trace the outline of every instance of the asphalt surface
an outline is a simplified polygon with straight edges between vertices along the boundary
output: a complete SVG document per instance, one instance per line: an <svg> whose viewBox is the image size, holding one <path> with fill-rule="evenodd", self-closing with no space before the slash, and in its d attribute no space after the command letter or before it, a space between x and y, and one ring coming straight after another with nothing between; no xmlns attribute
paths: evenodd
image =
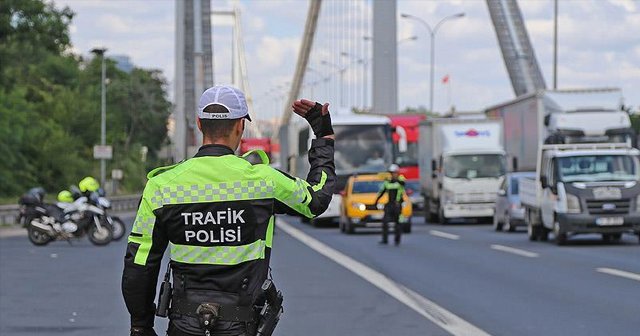
<svg viewBox="0 0 640 336"><path fill-rule="evenodd" d="M354 235L341 234L336 228L315 228L286 216L285 221L308 236L359 262L365 267L384 275L393 282L431 301L488 334L503 335L637 335L640 325L640 245L636 236L627 236L619 243L603 244L597 235L574 238L568 246L558 247L551 243L529 242L524 232L510 233L494 233L489 225L424 225L415 217L413 233L404 236L400 247L378 245L379 236L376 230L358 232ZM85 239L69 245L65 242L55 242L43 247L32 246L24 235L0 238L0 335L127 335L129 319L119 290L125 241L115 242L105 247L94 247ZM285 313L275 335L449 335L441 323L447 323L437 309L426 314L435 317L436 323L376 286L376 280L358 275L357 267L344 266L310 248L307 241L303 242L278 228L275 236L272 263L275 282L285 295ZM167 320L156 319L156 330L163 335Z"/></svg>

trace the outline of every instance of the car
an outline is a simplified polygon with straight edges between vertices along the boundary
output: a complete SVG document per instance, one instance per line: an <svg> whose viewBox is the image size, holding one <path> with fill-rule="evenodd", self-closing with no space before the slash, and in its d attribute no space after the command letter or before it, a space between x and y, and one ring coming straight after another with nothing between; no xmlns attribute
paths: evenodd
<svg viewBox="0 0 640 336"><path fill-rule="evenodd" d="M420 192L420 184L419 180L407 180L405 184L405 190L407 194L411 201L412 205L414 211L424 209L424 196Z"/></svg>
<svg viewBox="0 0 640 336"><path fill-rule="evenodd" d="M524 209L520 203L519 190L519 181L523 178L535 178L535 172L514 172L508 174L501 185L496 199L494 216L493 217L493 227L497 232L502 230L511 232L515 231L518 226L525 226L524 217Z"/></svg>
<svg viewBox="0 0 640 336"><path fill-rule="evenodd" d="M381 198L379 203L376 207L375 202L378 193L385 180L390 178L390 173L375 173L377 174L354 175L349 177L342 195L341 216L340 214L339 225L341 232L350 234L355 232L356 228L361 227L381 227L383 217L384 213L383 209L388 199L386 194ZM403 225L403 232L410 233L411 229L412 204L410 199L405 192L403 195L403 204L400 217L400 221Z"/></svg>

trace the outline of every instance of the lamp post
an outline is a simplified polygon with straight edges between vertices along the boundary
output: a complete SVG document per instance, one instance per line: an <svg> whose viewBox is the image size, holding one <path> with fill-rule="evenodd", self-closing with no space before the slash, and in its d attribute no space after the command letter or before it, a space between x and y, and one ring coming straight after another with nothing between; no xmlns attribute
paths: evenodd
<svg viewBox="0 0 640 336"><path fill-rule="evenodd" d="M338 69L339 73L339 97L340 107L343 108L345 107L344 100L344 91L343 93L344 85L344 74L346 70L346 67L342 67L327 61L323 60L321 64L329 66Z"/></svg>
<svg viewBox="0 0 640 336"><path fill-rule="evenodd" d="M449 20L465 17L465 13L459 13L452 15L448 16L442 19L437 23L433 29L431 27L426 21L418 17L408 14L401 14L401 18L411 19L421 23L426 27L430 35L431 50L430 51L430 112L433 112L433 98L434 80L435 46L435 36L438 30L443 23Z"/></svg>
<svg viewBox="0 0 640 336"><path fill-rule="evenodd" d="M90 51L101 58L101 147L106 145L106 81L106 68L105 59L104 55L107 49L105 48L94 48ZM106 161L102 157L100 165L100 184L104 187L106 179Z"/></svg>

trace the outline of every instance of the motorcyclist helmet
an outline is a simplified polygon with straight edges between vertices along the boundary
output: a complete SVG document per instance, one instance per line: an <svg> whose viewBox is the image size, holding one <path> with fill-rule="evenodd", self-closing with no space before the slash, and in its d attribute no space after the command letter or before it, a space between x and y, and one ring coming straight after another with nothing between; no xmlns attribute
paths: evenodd
<svg viewBox="0 0 640 336"><path fill-rule="evenodd" d="M100 187L100 186L99 182L94 178L89 176L81 180L78 185L81 191L84 192L93 192L97 191Z"/></svg>
<svg viewBox="0 0 640 336"><path fill-rule="evenodd" d="M75 201L71 192L67 190L63 190L58 193L58 201L60 202L67 203L71 203Z"/></svg>
<svg viewBox="0 0 640 336"><path fill-rule="evenodd" d="M391 173L395 173L399 172L399 166L396 164L391 164L389 167L388 171Z"/></svg>
<svg viewBox="0 0 640 336"><path fill-rule="evenodd" d="M36 198L39 202L43 202L45 197L46 193L45 189L41 187L34 187L36 188L32 188L26 193Z"/></svg>

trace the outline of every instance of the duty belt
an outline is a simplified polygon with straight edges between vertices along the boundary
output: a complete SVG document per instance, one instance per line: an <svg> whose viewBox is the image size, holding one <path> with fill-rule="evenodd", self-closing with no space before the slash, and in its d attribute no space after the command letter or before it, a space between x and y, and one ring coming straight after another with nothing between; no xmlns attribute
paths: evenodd
<svg viewBox="0 0 640 336"><path fill-rule="evenodd" d="M252 306L221 305L215 304L219 309L217 319L222 321L241 322L254 322L256 319L256 312ZM185 300L173 300L171 308L171 313L198 318L199 316L197 312L199 307L207 302L196 303Z"/></svg>

